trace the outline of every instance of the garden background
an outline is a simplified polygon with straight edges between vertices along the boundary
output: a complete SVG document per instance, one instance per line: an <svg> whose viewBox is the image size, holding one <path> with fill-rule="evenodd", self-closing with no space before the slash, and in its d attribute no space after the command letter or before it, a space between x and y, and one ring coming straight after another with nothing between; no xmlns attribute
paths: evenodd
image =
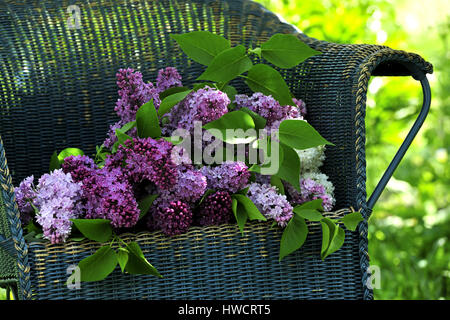
<svg viewBox="0 0 450 320"><path fill-rule="evenodd" d="M450 299L450 207L449 203L450 171L448 164L450 128L450 35L450 10L446 0L411 1L403 0L256 0L311 37L338 43L363 43L385 45L393 48L417 53L433 64L435 72L429 78L432 90L432 103L430 113L424 125L377 203L369 223L369 250L371 264L380 267L380 288L374 290L375 299ZM422 96L419 83L410 78L402 77L389 78L380 77L371 79L369 87L366 124L367 189L370 194L412 125L420 109ZM0 289L0 299L5 299L5 292Z"/></svg>

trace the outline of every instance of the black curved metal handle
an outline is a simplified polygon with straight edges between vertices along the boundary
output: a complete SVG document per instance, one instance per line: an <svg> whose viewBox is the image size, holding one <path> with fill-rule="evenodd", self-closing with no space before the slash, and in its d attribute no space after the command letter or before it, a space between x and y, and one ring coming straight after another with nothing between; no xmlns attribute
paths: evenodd
<svg viewBox="0 0 450 320"><path fill-rule="evenodd" d="M423 103L422 108L419 115L408 134L385 172L367 202L367 208L371 211L393 174L412 142L424 122L427 115L429 111L431 102L431 91L429 83L425 73L414 69L413 77L421 82L423 93Z"/></svg>

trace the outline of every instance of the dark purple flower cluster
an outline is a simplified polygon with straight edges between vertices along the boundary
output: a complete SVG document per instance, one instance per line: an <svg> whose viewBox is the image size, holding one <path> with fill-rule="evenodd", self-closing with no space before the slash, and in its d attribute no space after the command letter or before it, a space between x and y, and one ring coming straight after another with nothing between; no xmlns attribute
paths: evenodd
<svg viewBox="0 0 450 320"><path fill-rule="evenodd" d="M176 184L178 171L176 165L171 158L171 153L173 146L171 143L162 139L158 140L150 138L135 138L132 140L127 140L124 145L120 145L116 153L106 158L105 165L105 169L120 168L131 184L137 184L145 181L149 181L153 183L160 189L165 190L169 189Z"/></svg>
<svg viewBox="0 0 450 320"><path fill-rule="evenodd" d="M192 223L193 215L192 211L189 205L181 201L171 201L167 206L161 209L155 211L153 218L155 222L156 227L162 230L166 235L171 236L184 233L188 230Z"/></svg>
<svg viewBox="0 0 450 320"><path fill-rule="evenodd" d="M64 173L70 173L74 182L81 182L87 177L91 174L92 170L96 169L97 167L92 159L88 157L83 155L84 156L70 156L64 159L62 167Z"/></svg>
<svg viewBox="0 0 450 320"><path fill-rule="evenodd" d="M214 193L207 196L206 197L201 204L199 209L197 218L198 222L201 226L218 225L229 222L232 216L232 200L231 196L228 192L224 191L218 191Z"/></svg>
<svg viewBox="0 0 450 320"><path fill-rule="evenodd" d="M97 170L93 170L90 175L85 178L83 182L83 197L87 200L85 204L86 218L97 219L109 219L114 227L119 228L125 228L134 226L138 220L140 212L134 195L132 186L119 168L113 168L109 170L103 169Z"/></svg>

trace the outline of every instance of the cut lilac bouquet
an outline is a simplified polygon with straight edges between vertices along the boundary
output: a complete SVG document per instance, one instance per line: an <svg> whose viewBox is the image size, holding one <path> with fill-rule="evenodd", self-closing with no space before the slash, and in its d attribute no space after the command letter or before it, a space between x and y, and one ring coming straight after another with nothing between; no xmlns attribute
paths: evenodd
<svg viewBox="0 0 450 320"><path fill-rule="evenodd" d="M332 211L335 203L333 183L319 170L325 158L325 145L331 145L305 119L307 107L302 100L293 98L285 81L277 70L264 63L254 64L250 57L267 61L280 68L291 68L311 56L319 54L291 35L277 34L257 48L231 47L229 40L208 32L199 31L171 36L191 59L207 67L191 88L183 86L182 79L176 68L169 67L159 70L155 83L145 82L141 73L132 69L120 69L117 74L118 98L115 108L119 120L111 126L106 138L92 159L76 148L68 148L52 156L49 173L44 175L35 183L33 176L24 179L16 189L16 198L24 227L35 237L47 239L54 244L86 238L108 244L102 247L93 255L79 262L83 282L104 279L119 264L122 270L132 274L161 274L146 260L137 242L125 243L120 237L120 233L140 230L161 231L169 237L188 232L192 226L206 226L237 223L242 233L248 220L272 221L274 226L283 229L280 247L280 260L303 245L309 230L305 220L320 221L323 231L322 260L342 246L345 234L339 223L353 231L362 219L358 211L336 221L323 216L322 211ZM229 82L239 77L254 91L251 95L239 94Z"/></svg>

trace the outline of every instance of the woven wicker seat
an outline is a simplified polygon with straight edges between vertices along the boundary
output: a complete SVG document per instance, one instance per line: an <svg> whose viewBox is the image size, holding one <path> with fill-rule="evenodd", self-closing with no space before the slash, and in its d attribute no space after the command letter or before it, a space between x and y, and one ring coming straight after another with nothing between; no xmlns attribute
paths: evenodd
<svg viewBox="0 0 450 320"><path fill-rule="evenodd" d="M179 0L78 0L79 20L74 26L68 18L78 10L69 6L70 2L53 0L19 1L2 0L0 4L0 136L0 217L0 285L12 285L21 299L121 299L125 298L238 299L270 298L275 299L372 299L372 291L365 284L368 278L367 221L372 207L367 205L365 183L365 131L364 124L367 84L372 75L412 75L421 81L433 67L417 55L375 45L340 45L309 38L256 3L244 0L189 1ZM312 231L303 249L278 262L280 232L263 223L251 223L242 237L235 225L192 229L189 233L169 239L158 232L126 236L138 240L147 257L165 277L122 275L118 269L103 282L83 283L79 291L66 288L67 268L95 251L101 244L89 241L52 245L45 243L25 243L12 187L31 174L38 176L48 171L48 163L53 152L69 146L82 148L86 154L93 154L96 146L102 143L111 124L117 120L113 108L118 97L115 74L119 68L130 67L141 71L146 81L155 79L158 69L167 66L177 67L186 85L192 84L202 71L202 66L188 59L170 38L169 33L185 33L193 30L208 30L225 36L235 45L240 43L257 45L275 33L292 33L323 54L311 58L295 68L282 71L294 95L306 101L309 122L328 140L336 144L326 150L327 159L322 171L328 175L336 187L337 211L328 215L344 215L352 208L361 211L366 220L361 223L357 232L347 232L344 247L324 261L320 260L321 230L316 226L311 226ZM240 80L232 84L240 91L248 93L248 89Z"/></svg>

